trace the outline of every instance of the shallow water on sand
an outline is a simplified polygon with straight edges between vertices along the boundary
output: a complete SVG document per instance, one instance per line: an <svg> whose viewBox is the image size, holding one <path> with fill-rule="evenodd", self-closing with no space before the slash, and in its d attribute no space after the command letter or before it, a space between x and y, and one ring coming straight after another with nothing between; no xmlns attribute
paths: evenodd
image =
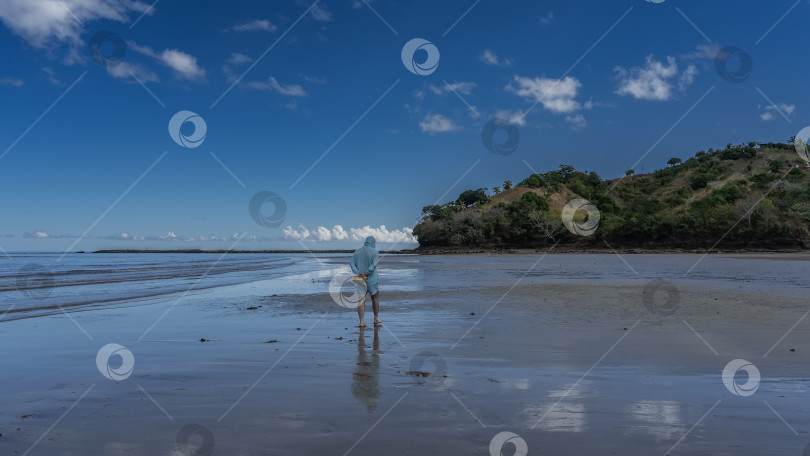
<svg viewBox="0 0 810 456"><path fill-rule="evenodd" d="M807 362L810 348L805 321L794 333L784 334L806 311L806 259L707 257L689 275L683 275L701 257L692 255L550 255L538 263L539 256L385 257L381 276L384 325L376 328L357 329L355 312L336 305L327 289L336 270L345 270L345 256L300 259L255 280L203 279L199 290L131 300L128 305L106 304L76 312L0 322L0 346L6 347L0 378L0 454L59 455L90 454L117 455L472 454L488 454L492 438L502 431L513 432L527 443L528 454L638 454L801 455L810 438ZM699 315L684 302L676 315L651 317L637 313L642 299L621 309L605 310L615 290L640 290L653 277L677 282L685 302L708 289L719 311ZM723 384L720 371L733 358L751 359L762 373L757 392L749 397L734 395ZM107 343L119 343L133 354L134 368L127 378L116 381L104 377L96 361L99 349ZM184 426L197 424L191 439L192 454L176 443ZM780 306L732 316L741 305L762 306L772 299ZM765 357L763 353L784 335L783 341ZM581 302L553 295L559 289ZM108 364L114 371L122 361L114 356ZM114 294L119 282L105 285Z"/></svg>

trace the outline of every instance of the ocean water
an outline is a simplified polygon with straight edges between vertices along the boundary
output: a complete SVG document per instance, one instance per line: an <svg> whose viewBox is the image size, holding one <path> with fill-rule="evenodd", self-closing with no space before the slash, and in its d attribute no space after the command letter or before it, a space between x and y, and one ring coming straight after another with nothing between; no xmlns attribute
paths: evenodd
<svg viewBox="0 0 810 456"><path fill-rule="evenodd" d="M307 272L317 268L318 261L307 254L292 255L278 254L102 254L74 254L61 257L60 253L17 253L0 261L0 313L7 320L60 312L64 310L81 310L93 307L132 303L164 298L174 294L264 280Z"/></svg>
<svg viewBox="0 0 810 456"><path fill-rule="evenodd" d="M180 254L150 253L95 254L16 253L0 260L0 321L119 305L136 305L202 291L215 292L223 296L233 295L306 294L329 293L329 281L337 271L348 271L349 254L234 254L194 253ZM387 291L409 291L487 287L518 279L532 281L662 279L671 281L692 280L707 282L738 283L756 287L810 288L810 255L707 255L636 254L630 255L600 254L468 255L433 256L397 255L385 256L381 263L381 277Z"/></svg>

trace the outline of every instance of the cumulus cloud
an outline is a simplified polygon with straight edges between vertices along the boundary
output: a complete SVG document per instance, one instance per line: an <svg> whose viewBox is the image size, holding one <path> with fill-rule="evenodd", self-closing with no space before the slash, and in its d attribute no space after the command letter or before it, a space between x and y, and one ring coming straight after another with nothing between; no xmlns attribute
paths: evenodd
<svg viewBox="0 0 810 456"><path fill-rule="evenodd" d="M777 103L774 105L769 105L762 107L763 106L758 107L763 110L760 115L760 119L764 121L769 121L774 119L776 113L790 118L795 110L796 105L791 105L784 103Z"/></svg>
<svg viewBox="0 0 810 456"><path fill-rule="evenodd" d="M506 88L517 95L542 104L546 110L559 114L568 114L591 107L590 102L583 104L575 99L582 85L580 81L576 78L568 76L563 79L544 78L540 77L532 78L514 75L514 86L511 82Z"/></svg>
<svg viewBox="0 0 810 456"><path fill-rule="evenodd" d="M204 78L206 73L197 63L197 58L177 49L168 49L158 52L147 46L141 46L134 42L129 42L128 47L134 51L153 58L172 69L179 78L183 79L196 80Z"/></svg>
<svg viewBox="0 0 810 456"><path fill-rule="evenodd" d="M681 92L692 83L697 73L696 67L690 64L684 72L679 74L679 69L674 57L667 56L666 63L656 60L652 54L647 56L644 66L627 69L620 66L615 67L619 81L619 87L616 93L620 95L629 95L636 99L656 101L667 101L674 97L674 85L676 80Z"/></svg>
<svg viewBox="0 0 810 456"><path fill-rule="evenodd" d="M479 57L482 62L490 65L499 66L511 66L514 60L506 58L501 58L494 52L488 49L482 53Z"/></svg>
<svg viewBox="0 0 810 456"><path fill-rule="evenodd" d="M278 82L275 77L270 76L266 82L256 81L246 83L245 85L251 88L263 90L274 91L284 95L295 97L302 97L306 96L306 92L302 86L298 84L293 84L283 85Z"/></svg>
<svg viewBox="0 0 810 456"><path fill-rule="evenodd" d="M241 23L225 29L225 31L240 32L248 32L261 31L272 32L276 31L278 27L270 22L269 20L262 20L256 19L242 23Z"/></svg>
<svg viewBox="0 0 810 456"><path fill-rule="evenodd" d="M29 232L25 232L23 235L24 238L32 238L41 239L48 238L49 236L47 232L40 230L36 230Z"/></svg>
<svg viewBox="0 0 810 456"><path fill-rule="evenodd" d="M413 230L407 227L397 230L388 230L383 224L376 228L368 226L360 228L351 228L347 231L340 225L336 225L331 229L321 226L311 230L304 225L300 223L296 229L289 225L283 229L282 235L284 239L290 240L324 242L333 241L363 241L368 236L374 236L378 243L414 244L418 242L413 235Z"/></svg>
<svg viewBox="0 0 810 456"><path fill-rule="evenodd" d="M86 22L103 19L124 23L129 22L129 14L133 12L150 14L154 11L148 3L132 0L63 0L55 1L33 0L2 0L0 4L0 20L15 34L20 36L36 49L68 43L73 49L82 44L81 35Z"/></svg>
<svg viewBox="0 0 810 456"><path fill-rule="evenodd" d="M452 120L440 114L428 114L419 125L422 131L429 134L434 134L439 133L456 131L460 128L454 124Z"/></svg>
<svg viewBox="0 0 810 456"><path fill-rule="evenodd" d="M452 92L456 92L463 95L471 95L473 88L477 85L473 82L454 82L440 86L430 85L429 88L434 94L439 95L444 95Z"/></svg>

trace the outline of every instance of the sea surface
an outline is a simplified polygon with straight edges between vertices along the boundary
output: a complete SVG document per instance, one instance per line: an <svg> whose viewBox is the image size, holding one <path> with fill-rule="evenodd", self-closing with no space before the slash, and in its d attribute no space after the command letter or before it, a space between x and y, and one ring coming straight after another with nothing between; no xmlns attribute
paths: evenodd
<svg viewBox="0 0 810 456"><path fill-rule="evenodd" d="M188 294L217 289L223 293L237 285L258 284L255 293L300 294L329 293L329 280L339 271L348 271L349 254L309 254L120 253L110 254L12 253L0 260L0 321L112 306L128 306L180 298ZM416 291L446 288L453 284L467 288L481 288L507 280L554 281L573 279L606 280L644 279L691 280L745 284L756 287L810 288L810 255L690 254L548 254L460 255L443 256L391 255L382 259L382 280L388 290ZM235 289L234 293L245 293L243 287Z"/></svg>

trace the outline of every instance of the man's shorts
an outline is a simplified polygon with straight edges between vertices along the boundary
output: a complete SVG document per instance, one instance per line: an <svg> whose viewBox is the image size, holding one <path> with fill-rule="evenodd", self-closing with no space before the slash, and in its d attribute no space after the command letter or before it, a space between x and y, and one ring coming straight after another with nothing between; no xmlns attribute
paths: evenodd
<svg viewBox="0 0 810 456"><path fill-rule="evenodd" d="M363 286L356 285L356 292L358 296L364 296L367 294L372 295L376 295L378 292L378 283L373 284L367 284Z"/></svg>

